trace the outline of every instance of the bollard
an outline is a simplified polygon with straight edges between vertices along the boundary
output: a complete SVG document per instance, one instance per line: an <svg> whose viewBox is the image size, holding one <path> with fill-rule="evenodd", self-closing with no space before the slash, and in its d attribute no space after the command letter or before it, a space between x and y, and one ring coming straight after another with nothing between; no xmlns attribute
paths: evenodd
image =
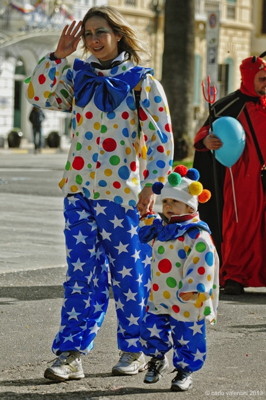
<svg viewBox="0 0 266 400"><path fill-rule="evenodd" d="M19 130L14 129L10 131L7 137L8 147L11 148L16 148L20 147L21 142L23 135L23 133Z"/></svg>

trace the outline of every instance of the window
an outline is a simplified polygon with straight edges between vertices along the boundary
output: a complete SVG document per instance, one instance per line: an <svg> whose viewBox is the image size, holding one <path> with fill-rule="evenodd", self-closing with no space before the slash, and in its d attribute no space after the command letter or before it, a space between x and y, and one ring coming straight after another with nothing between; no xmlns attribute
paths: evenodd
<svg viewBox="0 0 266 400"><path fill-rule="evenodd" d="M227 0L227 2L226 17L229 19L236 19L236 0Z"/></svg>
<svg viewBox="0 0 266 400"><path fill-rule="evenodd" d="M137 6L137 0L125 0L125 5L133 6Z"/></svg>

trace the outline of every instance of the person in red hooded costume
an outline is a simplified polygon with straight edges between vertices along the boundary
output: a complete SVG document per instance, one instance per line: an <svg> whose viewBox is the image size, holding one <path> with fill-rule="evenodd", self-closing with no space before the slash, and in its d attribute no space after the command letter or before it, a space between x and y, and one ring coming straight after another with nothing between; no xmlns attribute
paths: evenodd
<svg viewBox="0 0 266 400"><path fill-rule="evenodd" d="M241 85L239 89L214 103L211 107L209 118L196 134L194 143L195 151L194 165L199 171L201 175L200 180L205 188L209 189L213 192L212 201L201 205L199 210L201 218L209 224L221 260L220 283L226 294L233 294L237 295L243 293L245 287L266 287L266 191L263 187L261 176L261 170L266 159L266 62L262 59L266 52L257 57L250 57L243 60L240 66L241 78ZM224 167L215 159L211 150L218 150L222 145L221 140L210 131L210 121L222 116L230 116L236 118L242 125L246 134L246 141L245 148L240 158L231 168L233 184L229 168ZM260 157L252 133L256 138L261 153ZM234 198L233 187L236 193Z"/></svg>

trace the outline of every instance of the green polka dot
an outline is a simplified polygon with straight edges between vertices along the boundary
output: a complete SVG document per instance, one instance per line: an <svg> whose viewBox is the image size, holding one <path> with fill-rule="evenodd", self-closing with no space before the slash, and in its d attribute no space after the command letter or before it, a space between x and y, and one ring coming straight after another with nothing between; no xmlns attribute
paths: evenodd
<svg viewBox="0 0 266 400"><path fill-rule="evenodd" d="M107 129L107 126L103 125L101 125L101 133L106 133Z"/></svg>
<svg viewBox="0 0 266 400"><path fill-rule="evenodd" d="M76 179L76 183L78 184L82 184L83 180L81 175L77 175L75 181Z"/></svg>
<svg viewBox="0 0 266 400"><path fill-rule="evenodd" d="M100 197L100 193L99 192L95 192L94 195L94 199L98 199Z"/></svg>
<svg viewBox="0 0 266 400"><path fill-rule="evenodd" d="M126 70L126 66L123 66L122 69L124 72Z"/></svg>
<svg viewBox="0 0 266 400"><path fill-rule="evenodd" d="M88 165L87 163L87 168L90 168L88 169L92 168L92 164L90 162Z"/></svg>
<svg viewBox="0 0 266 400"><path fill-rule="evenodd" d="M159 254L163 254L165 252L165 248L163 246L159 246L158 248L158 252Z"/></svg>
<svg viewBox="0 0 266 400"><path fill-rule="evenodd" d="M155 176L156 174L157 176L158 172L157 170L153 170L152 172Z"/></svg>
<svg viewBox="0 0 266 400"><path fill-rule="evenodd" d="M215 284L213 284L213 289L216 289L217 287L217 285Z"/></svg>
<svg viewBox="0 0 266 400"><path fill-rule="evenodd" d="M69 161L68 160L65 166L65 170L70 170L71 165Z"/></svg>
<svg viewBox="0 0 266 400"><path fill-rule="evenodd" d="M149 129L151 130L155 130L155 126L150 122L149 123Z"/></svg>
<svg viewBox="0 0 266 400"><path fill-rule="evenodd" d="M120 158L117 156L111 156L109 160L111 165L118 165L120 162Z"/></svg>
<svg viewBox="0 0 266 400"><path fill-rule="evenodd" d="M181 289L183 286L182 280L181 282L180 280L178 285L179 289Z"/></svg>
<svg viewBox="0 0 266 400"><path fill-rule="evenodd" d="M78 136L79 136L79 132L76 132L75 135Z"/></svg>
<svg viewBox="0 0 266 400"><path fill-rule="evenodd" d="M82 144L78 142L76 145L76 150L78 150L78 151L82 149Z"/></svg>
<svg viewBox="0 0 266 400"><path fill-rule="evenodd" d="M125 141L123 140L121 140L120 143L121 145L125 145Z"/></svg>
<svg viewBox="0 0 266 400"><path fill-rule="evenodd" d="M166 282L167 286L171 288L175 288L177 286L177 282L176 279L172 278L174 277L170 277L166 279Z"/></svg>
<svg viewBox="0 0 266 400"><path fill-rule="evenodd" d="M179 262L178 262L174 265L178 268L181 267L181 263Z"/></svg>
<svg viewBox="0 0 266 400"><path fill-rule="evenodd" d="M201 253L205 251L206 249L206 244L204 242L200 242L196 244L196 251L200 252Z"/></svg>
<svg viewBox="0 0 266 400"><path fill-rule="evenodd" d="M29 77L23 81L26 83L29 83L31 81L31 77Z"/></svg>
<svg viewBox="0 0 266 400"><path fill-rule="evenodd" d="M64 89L63 88L60 92L64 98L67 98L68 96L68 92Z"/></svg>
<svg viewBox="0 0 266 400"><path fill-rule="evenodd" d="M207 316L211 314L211 310L209 306L205 307L204 311L204 315Z"/></svg>

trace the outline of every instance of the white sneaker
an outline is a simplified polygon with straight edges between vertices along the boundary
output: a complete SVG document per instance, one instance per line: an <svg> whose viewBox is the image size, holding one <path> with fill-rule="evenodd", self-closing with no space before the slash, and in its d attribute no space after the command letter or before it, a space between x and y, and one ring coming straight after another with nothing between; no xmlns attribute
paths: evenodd
<svg viewBox="0 0 266 400"><path fill-rule="evenodd" d="M142 352L135 353L127 352L120 352L120 358L118 362L112 369L112 374L115 375L134 375L138 373L139 372L144 371L146 364L144 356Z"/></svg>
<svg viewBox="0 0 266 400"><path fill-rule="evenodd" d="M152 357L150 361L148 362L147 367L148 370L144 378L144 383L146 383L150 384L158 382L161 377L162 377L162 373L169 367L169 365L167 357L162 358L164 359L159 359L155 357Z"/></svg>
<svg viewBox="0 0 266 400"><path fill-rule="evenodd" d="M62 352L58 358L55 361L52 366L46 369L44 373L44 377L51 380L60 382L61 381L69 380L80 379L85 377L83 370L80 356L80 352L76 351L71 351L67 352Z"/></svg>
<svg viewBox="0 0 266 400"><path fill-rule="evenodd" d="M177 373L175 378L172 380L171 389L173 391L186 391L192 388L192 380L191 373L187 372L186 372L183 370L176 369Z"/></svg>

